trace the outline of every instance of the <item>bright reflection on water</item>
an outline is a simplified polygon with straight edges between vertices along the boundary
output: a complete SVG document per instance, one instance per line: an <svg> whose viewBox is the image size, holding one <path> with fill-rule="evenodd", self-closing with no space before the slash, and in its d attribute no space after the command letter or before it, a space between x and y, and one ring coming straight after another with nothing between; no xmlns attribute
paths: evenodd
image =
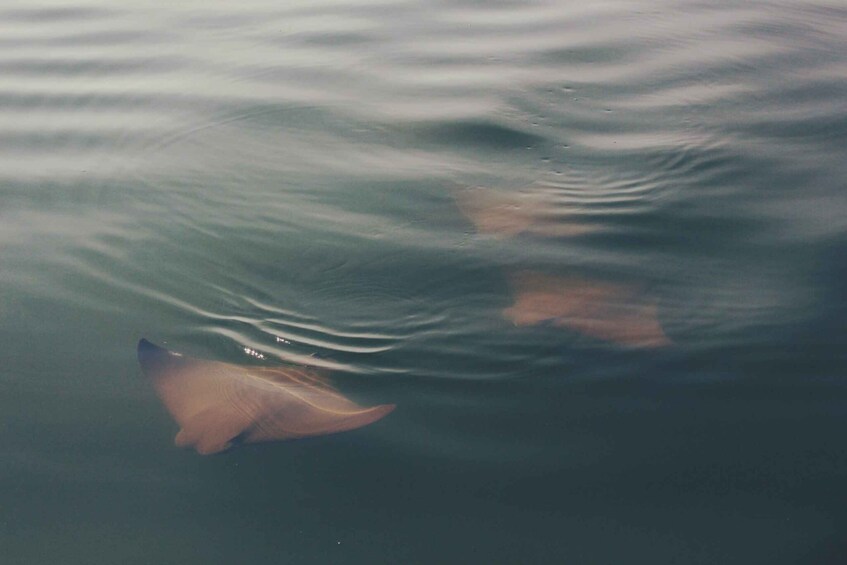
<svg viewBox="0 0 847 565"><path fill-rule="evenodd" d="M839 0L534 2L384 1L116 3L67 1L35 4L10 0L0 7L0 404L2 415L0 546L4 563L768 563L839 563L844 554L845 384L847 110L847 10ZM177 428L141 375L134 348L142 336L192 356L248 366L310 364L330 373L340 391L360 405L397 404L392 415L358 430L291 442L245 447L205 458L172 446Z"/></svg>

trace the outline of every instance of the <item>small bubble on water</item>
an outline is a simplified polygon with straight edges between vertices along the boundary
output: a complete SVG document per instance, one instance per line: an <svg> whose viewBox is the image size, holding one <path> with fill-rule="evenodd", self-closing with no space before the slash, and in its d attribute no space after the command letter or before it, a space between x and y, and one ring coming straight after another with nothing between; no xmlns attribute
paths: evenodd
<svg viewBox="0 0 847 565"><path fill-rule="evenodd" d="M256 350L253 349L248 347L243 347L243 349L245 353L258 359L265 359L265 355Z"/></svg>

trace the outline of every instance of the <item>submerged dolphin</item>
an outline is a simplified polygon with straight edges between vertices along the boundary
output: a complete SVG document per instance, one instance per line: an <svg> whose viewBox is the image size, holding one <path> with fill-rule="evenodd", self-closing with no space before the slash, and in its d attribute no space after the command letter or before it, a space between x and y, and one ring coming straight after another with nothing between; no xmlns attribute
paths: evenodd
<svg viewBox="0 0 847 565"><path fill-rule="evenodd" d="M199 454L210 454L223 451L238 443L251 443L308 437L355 429L379 420L396 408L393 404L362 408L338 392L315 370L302 367L251 367L197 359L172 352L141 338L137 348L138 358L143 372L151 381L159 397L181 428L174 439L178 447L193 447Z"/></svg>

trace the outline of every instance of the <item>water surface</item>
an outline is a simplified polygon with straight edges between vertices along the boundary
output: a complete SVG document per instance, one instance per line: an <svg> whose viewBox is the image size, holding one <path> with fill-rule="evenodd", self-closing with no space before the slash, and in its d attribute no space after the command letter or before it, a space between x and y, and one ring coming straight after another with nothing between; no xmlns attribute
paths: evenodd
<svg viewBox="0 0 847 565"><path fill-rule="evenodd" d="M749 564L838 563L846 551L845 348L847 229L847 9L838 1L413 1L185 2L173 6L98 1L46 3L5 2L0 11L0 434L0 543L5 563L693 563ZM346 434L242 449L208 459L173 448L174 425L140 374L133 348L141 336L195 356L243 364L313 363L333 369L337 386L362 404L397 403L397 410L380 423ZM627 289L655 311L668 345L638 348L555 322L520 325L503 312L515 304L514 274L527 272ZM459 195L471 187L504 198L550 227L492 234L462 212Z"/></svg>

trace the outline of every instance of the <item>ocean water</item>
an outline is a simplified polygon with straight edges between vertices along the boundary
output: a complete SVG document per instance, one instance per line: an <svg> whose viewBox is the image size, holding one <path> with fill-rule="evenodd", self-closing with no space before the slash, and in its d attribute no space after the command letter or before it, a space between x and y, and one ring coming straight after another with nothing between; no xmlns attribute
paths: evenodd
<svg viewBox="0 0 847 565"><path fill-rule="evenodd" d="M836 0L383 1L107 2L6 2L0 8L0 558L3 564L321 563L834 564L847 561L847 446L847 334L847 6ZM191 356L252 366L308 363L328 368L338 389L363 405L394 402L397 410L376 424L342 434L243 447L208 457L172 445L177 426L141 374L134 348L142 336Z"/></svg>

